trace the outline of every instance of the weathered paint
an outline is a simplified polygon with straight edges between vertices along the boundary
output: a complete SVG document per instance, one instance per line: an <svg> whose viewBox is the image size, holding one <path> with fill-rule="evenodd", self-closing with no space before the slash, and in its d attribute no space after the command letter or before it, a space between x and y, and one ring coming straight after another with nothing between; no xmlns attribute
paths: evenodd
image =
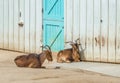
<svg viewBox="0 0 120 83"><path fill-rule="evenodd" d="M107 62L120 63L120 0L64 0L64 11L63 9L64 15L64 31L64 35L62 40L69 41L73 41L78 38L80 38L80 41L82 45L81 49L82 59L82 60L91 61ZM42 38L43 34L42 29L42 0L0 0L0 11L2 11L0 14L0 48L8 49L17 51L28 52L38 52L41 50L40 48L42 41L45 38ZM20 20L19 14L21 10L21 17L24 23L24 27L20 27L19 28L18 23ZM63 28L62 27L58 29L56 28L58 27L48 27L51 28L55 28L56 34ZM47 35L54 39L55 35L55 34L50 34L52 35ZM54 48L58 46L59 42L57 44L53 45ZM67 45L66 43L64 48L71 47ZM46 31L51 31L49 29L45 28ZM59 24L63 26L63 23ZM49 21L46 21L46 25L47 23ZM58 49L64 49L62 48L64 47L60 48ZM43 41L46 42L50 42L48 41Z"/></svg>
<svg viewBox="0 0 120 83"><path fill-rule="evenodd" d="M108 32L109 30L108 39L108 50L109 48L108 61L111 62L115 62L115 55L116 57L115 50L115 35L116 31L115 33L116 27L116 0L109 0L109 28Z"/></svg>
<svg viewBox="0 0 120 83"><path fill-rule="evenodd" d="M86 35L87 37L86 33L87 21L87 3L86 5L87 0L80 0L80 10L79 8L80 15L80 19L79 17L80 21L79 24L80 22L80 27L79 25L80 29L79 27L80 35L80 41L82 44L82 51L81 49L82 53L82 58L80 59L85 60L86 60L87 56L86 55L87 51L86 53Z"/></svg>
<svg viewBox="0 0 120 83"><path fill-rule="evenodd" d="M106 62L108 61L108 40L107 42L108 36L108 30L109 24L108 17L109 19L108 15L109 9L109 5L108 0L101 0L101 16L100 14L101 18L100 16L101 21L100 24L101 25L100 29L100 33L101 37L100 35L101 41L102 44L102 37L105 42L103 42L104 44L100 46L101 52L100 56L100 60Z"/></svg>
<svg viewBox="0 0 120 83"><path fill-rule="evenodd" d="M93 61L93 40L92 42L93 38L93 31L94 27L93 26L93 14L94 16L93 12L94 14L93 9L93 0L87 0L86 4L87 6L87 10L86 8L87 13L87 17L86 15L87 20L86 33L86 41L87 49L86 47L87 52L86 57L87 55L87 60L89 60Z"/></svg>
<svg viewBox="0 0 120 83"><path fill-rule="evenodd" d="M94 34L93 38L94 48L93 47L94 54L93 52L94 61L100 61L100 47L95 39L96 37L98 39L99 34L100 36L100 28L101 28L100 24L101 12L100 14L101 10L101 5L100 1L102 0L94 0L94 21L93 19L94 23L94 27L93 25L94 30Z"/></svg>
<svg viewBox="0 0 120 83"><path fill-rule="evenodd" d="M116 4L117 2L117 4L116 8L117 7L116 11L117 9L117 17L116 22L117 20L116 27L117 27L116 30L116 58L115 59L116 63L120 63L120 0L117 0Z"/></svg>
<svg viewBox="0 0 120 83"><path fill-rule="evenodd" d="M1 0L0 3L0 8L1 14L0 12L1 17L0 22L0 35L1 39L0 40L0 48L12 50L26 52L40 52L41 50L40 46L42 42L41 43L42 35L42 4L42 0ZM22 19L24 24L23 27L20 27L18 24ZM21 12L21 16L20 14Z"/></svg>
<svg viewBox="0 0 120 83"><path fill-rule="evenodd" d="M120 5L119 7L120 1L118 0L66 0L65 3L65 10L66 8L65 15L65 41L73 41L79 37L82 44L82 47L84 52L82 56L82 60L92 61L109 62L113 62L120 63L120 51L119 47L120 41L120 35L119 37L120 31L120 15L119 17L120 11Z"/></svg>

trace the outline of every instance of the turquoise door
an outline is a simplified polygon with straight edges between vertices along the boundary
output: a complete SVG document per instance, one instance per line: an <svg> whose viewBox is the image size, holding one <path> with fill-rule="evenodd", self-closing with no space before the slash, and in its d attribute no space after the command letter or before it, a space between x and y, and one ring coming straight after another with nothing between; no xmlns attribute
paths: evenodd
<svg viewBox="0 0 120 83"><path fill-rule="evenodd" d="M43 0L43 41L44 45L48 45L51 46L52 51L56 52L64 48L64 0Z"/></svg>

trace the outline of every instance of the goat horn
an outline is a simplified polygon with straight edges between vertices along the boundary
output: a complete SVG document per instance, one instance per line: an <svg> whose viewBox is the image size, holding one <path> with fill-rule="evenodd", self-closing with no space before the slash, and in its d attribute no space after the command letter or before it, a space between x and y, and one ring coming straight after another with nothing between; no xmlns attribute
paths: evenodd
<svg viewBox="0 0 120 83"><path fill-rule="evenodd" d="M76 44L79 39L80 42L80 38L78 38L75 40Z"/></svg>
<svg viewBox="0 0 120 83"><path fill-rule="evenodd" d="M39 47L41 47L47 49L51 51L51 50L50 46L46 45L45 46L43 45Z"/></svg>
<svg viewBox="0 0 120 83"><path fill-rule="evenodd" d="M50 46L46 45L43 47L45 48L51 51L51 50Z"/></svg>
<svg viewBox="0 0 120 83"><path fill-rule="evenodd" d="M81 45L80 40L80 38L76 39L75 42L79 45ZM77 42L78 41L80 42Z"/></svg>

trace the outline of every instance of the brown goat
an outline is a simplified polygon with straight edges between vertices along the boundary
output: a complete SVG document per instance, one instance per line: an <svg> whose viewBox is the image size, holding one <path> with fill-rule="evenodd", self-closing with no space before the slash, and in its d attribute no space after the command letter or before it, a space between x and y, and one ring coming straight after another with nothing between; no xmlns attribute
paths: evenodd
<svg viewBox="0 0 120 83"><path fill-rule="evenodd" d="M74 44L73 41L70 45L73 47L69 49L65 49L58 52L57 57L57 61L58 63L67 62L67 63L75 61L75 62L79 62L80 60L79 46L79 44L77 42L78 38Z"/></svg>
<svg viewBox="0 0 120 83"><path fill-rule="evenodd" d="M36 53L31 53L27 55L21 55L21 56L18 56L14 60L15 63L19 67L41 68L43 63L44 63L45 59L47 59L48 61L53 61L53 58L52 58L52 53L50 49L50 47L48 47L47 45L44 47L47 48L47 50L44 50L42 53L39 54L36 54ZM47 47L48 47L48 48ZM48 49L49 48L49 49Z"/></svg>

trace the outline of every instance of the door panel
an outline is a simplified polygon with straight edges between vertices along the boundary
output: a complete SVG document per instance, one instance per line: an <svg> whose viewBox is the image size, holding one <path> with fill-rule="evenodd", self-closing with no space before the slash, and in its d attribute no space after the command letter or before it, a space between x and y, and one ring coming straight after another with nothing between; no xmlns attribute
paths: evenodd
<svg viewBox="0 0 120 83"><path fill-rule="evenodd" d="M43 7L44 9L44 13L43 17L44 15L44 20L52 20L63 21L64 14L63 16L64 12L64 11L63 7L64 9L63 4L63 0L44 0L43 5L44 3Z"/></svg>
<svg viewBox="0 0 120 83"><path fill-rule="evenodd" d="M63 0L44 0L43 3L43 41L44 45L48 45L51 46L52 51L56 51L55 52L60 50L64 48L64 28L63 30L64 24L64 12L63 7L64 9L63 5L63 3L64 5Z"/></svg>

